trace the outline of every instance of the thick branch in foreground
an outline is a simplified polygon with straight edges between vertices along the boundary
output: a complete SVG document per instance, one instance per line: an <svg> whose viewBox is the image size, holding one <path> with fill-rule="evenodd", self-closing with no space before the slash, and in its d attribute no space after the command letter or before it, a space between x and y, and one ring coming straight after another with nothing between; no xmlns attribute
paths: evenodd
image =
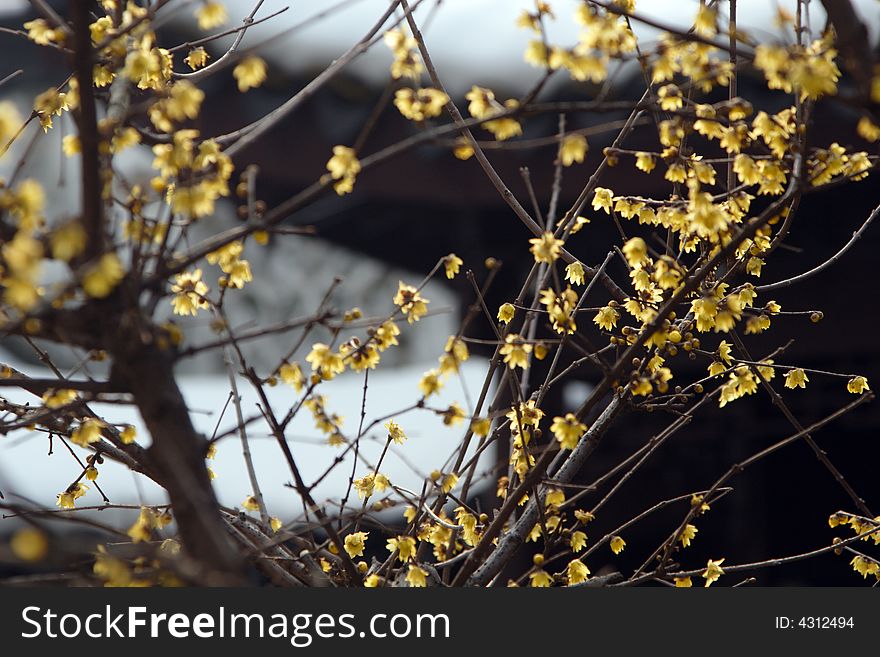
<svg viewBox="0 0 880 657"><path fill-rule="evenodd" d="M186 404L174 378L171 353L158 347L140 326L126 326L124 321L114 345L114 376L119 377L129 388L152 439L152 445L147 451L151 466L168 492L184 548L187 552L217 573L215 581L206 581L205 585L228 585L242 582L243 560L228 536L218 506L205 464L205 439L198 434L192 425Z"/></svg>
<svg viewBox="0 0 880 657"><path fill-rule="evenodd" d="M88 236L87 257L92 258L104 252L104 231L101 174L99 155L99 136L97 122L97 113L93 82L93 72L94 60L92 49L90 26L91 20L89 2L79 0L71 4L71 13L74 30L74 66L80 97L78 120L80 147L82 155L81 185L82 201L82 222Z"/></svg>

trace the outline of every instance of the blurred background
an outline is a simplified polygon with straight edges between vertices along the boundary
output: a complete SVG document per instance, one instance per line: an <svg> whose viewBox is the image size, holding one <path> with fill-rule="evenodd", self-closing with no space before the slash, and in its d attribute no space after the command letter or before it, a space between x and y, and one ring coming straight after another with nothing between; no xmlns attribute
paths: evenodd
<svg viewBox="0 0 880 657"><path fill-rule="evenodd" d="M504 263L486 301L491 309L514 297L530 265L528 234L490 185L476 162L455 159L449 142L429 143L359 175L354 193L341 198L331 193L288 219L287 224L315 226L316 236L274 238L265 251L247 251L256 282L239 292L229 312L234 326L263 325L311 314L336 276L343 278L332 299L336 308L361 307L367 315L387 312L399 279L414 284L446 253L456 252L479 279L485 276L484 260L491 256ZM695 565L723 555L733 564L806 551L830 543L827 515L853 505L806 445L800 442L773 455L734 480L735 490L699 522L700 532L685 557ZM229 68L204 80L207 102L196 126L204 136L227 133L263 116L299 90L368 31L387 4L382 0L302 2L248 32L240 52L258 54L269 62L269 78L262 87L240 95ZM824 321L813 324L805 314L774 318L773 330L746 343L758 357L795 338L778 361L818 369L865 374L872 383L880 381L876 256L880 228L872 227L842 261L802 284L772 293L785 310L822 310ZM322 175L334 144L353 144L379 101L397 88L389 83L390 52L380 43L347 67L296 112L237 156L237 168L259 163L258 193L270 208L301 191ZM728 405L721 416L711 408L656 453L590 527L599 536L658 501L708 486L733 463L795 431L763 394ZM472 83L492 88L500 99L524 95L543 75L522 60L529 34L514 25L527 0L428 0L416 13L440 75L459 107ZM415 383L434 363L474 297L466 279L437 280L424 289L434 314L403 334L400 346L370 381L369 414L374 418L415 401ZM880 187L871 176L866 181L812 194L803 200L788 241L764 269L760 283L779 280L811 268L837 252L880 200ZM867 404L815 435L817 441L869 505L880 506L875 454L880 420L877 404ZM36 436L0 436L0 491L17 493L49 506L76 466L59 452L46 459L46 441ZM30 143L29 132L0 164L0 175L7 175L20 156L28 155L23 175L41 180L49 193L49 219L71 216L77 211L77 161L61 156L61 140L73 127L68 117L56 129ZM555 144L533 145L557 132L558 116L547 113L524 121L524 135L498 147L487 144L487 154L511 189L523 200L527 194L518 170L527 167L540 202L546 208L552 183ZM26 114L35 95L66 78L66 64L49 50L3 34L0 78L20 67L25 72L1 91ZM438 419L421 413L400 421L415 439L386 470L393 481L413 486L453 450L461 431L446 429ZM182 385L200 430L211 433L229 390L221 357L197 357L181 362ZM587 160L564 171L561 207L571 204L629 112L568 116L568 128L591 128ZM639 414L623 418L589 464L582 483L592 481L667 425L673 418ZM610 101L639 99L644 87L637 65L624 65L604 88L555 76L541 93L541 100L591 100L601 91ZM832 555L760 572L759 584L855 585L848 559ZM805 391L781 393L795 415L805 427L850 401L841 379L814 376ZM810 129L814 142L877 151L854 133L858 113L832 100L819 106ZM634 568L671 530L684 511L676 506L653 516L624 537L630 547L613 561L616 568ZM221 502L234 507L250 493L236 438L221 445L216 466ZM287 521L297 517L271 444L254 439L269 508ZM761 38L793 39L775 20L780 8L793 13L794 2L739 1L739 27ZM584 263L598 264L618 237L612 221L602 213L568 243ZM667 195L668 183L623 165L611 169L601 184L621 194ZM366 155L414 134L417 128L388 104L361 150ZM99 479L114 502L161 501L160 492L107 466ZM640 0L637 11L654 21L686 30L698 7L693 1ZM199 2L185 2L161 24L160 42L173 45L203 37L193 16ZM436 406L474 394L482 383L489 347L472 346L474 357ZM333 454L305 420L294 428L304 466L317 477ZM327 391L334 409L356 423L363 382L349 373ZM573 409L597 379L585 372L557 390L545 407L549 416ZM739 77L739 93L760 109L779 112L791 98L770 93L748 69ZM577 40L573 0L556 0L548 34L550 42L571 45ZM40 371L38 361L29 346L7 339L0 342L0 359L29 373ZM273 367L290 342L280 336L255 343L246 354L258 369ZM150 180L150 149L140 146L123 154L126 175L131 181ZM0 2L1 25L14 28L35 17L26 1ZM880 31L880 2L864 0L855 3L875 45ZM238 222L232 201L198 227L206 235ZM656 130L647 123L637 128L625 147L656 151ZM349 465L325 483L320 496L337 499L344 491ZM706 364L679 358L673 369L682 381L703 372ZM187 336L194 344L211 335L207 318L186 323ZM251 11L252 0L227 0L232 27ZM817 35L826 23L820 2L811 2L809 22ZM474 321L468 334L476 339L493 337L486 321ZM636 32L647 49L660 32L636 23ZM284 1L267 0L258 17L288 5ZM77 365L70 355L56 349L51 355L66 367ZM231 38L209 44L214 59L224 52ZM489 473L496 455L489 455L480 468ZM612 262L612 276L625 277L619 262ZM242 385L245 406L254 404ZM100 503L93 491L84 501ZM11 523L0 521L1 536Z"/></svg>

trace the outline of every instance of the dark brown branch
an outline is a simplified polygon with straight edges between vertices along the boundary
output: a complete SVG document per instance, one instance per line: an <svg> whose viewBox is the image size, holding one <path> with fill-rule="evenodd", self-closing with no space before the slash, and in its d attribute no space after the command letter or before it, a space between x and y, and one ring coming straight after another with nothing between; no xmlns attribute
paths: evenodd
<svg viewBox="0 0 880 657"><path fill-rule="evenodd" d="M184 547L190 556L201 561L217 574L207 585L243 584L244 562L228 535L210 481L204 459L206 439L198 434L192 424L187 406L174 377L172 352L158 348L154 336L134 318L119 321L108 341L114 358L113 375L129 387L153 441L147 453L150 463L169 495Z"/></svg>
<svg viewBox="0 0 880 657"><path fill-rule="evenodd" d="M89 2L78 0L71 3L71 13L73 26L74 55L74 69L79 88L80 99L78 117L79 138L82 157L81 182L82 204L82 222L88 237L86 259L91 259L104 252L104 229L102 191L102 184L100 179L99 136L97 122L97 112L93 81L94 58L91 43Z"/></svg>

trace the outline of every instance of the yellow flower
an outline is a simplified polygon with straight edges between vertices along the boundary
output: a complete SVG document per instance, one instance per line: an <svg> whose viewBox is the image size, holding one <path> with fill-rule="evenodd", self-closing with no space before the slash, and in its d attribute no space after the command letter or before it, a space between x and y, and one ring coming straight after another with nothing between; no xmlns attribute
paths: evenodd
<svg viewBox="0 0 880 657"><path fill-rule="evenodd" d="M87 295L94 298L103 298L108 296L123 278L125 273L119 260L115 253L109 253L102 256L98 261L87 270L82 279L82 286Z"/></svg>
<svg viewBox="0 0 880 657"><path fill-rule="evenodd" d="M594 520L595 516L591 513L577 508L574 512L575 518L582 524L586 524Z"/></svg>
<svg viewBox="0 0 880 657"><path fill-rule="evenodd" d="M37 19L24 23L23 27L28 31L28 38L39 45L46 45L54 40L54 32L45 19Z"/></svg>
<svg viewBox="0 0 880 657"><path fill-rule="evenodd" d="M513 407L505 416L510 420L513 433L519 433L521 427L526 427L531 426L537 428L541 420L545 414L544 411L537 407L534 398L526 402L520 402L518 407Z"/></svg>
<svg viewBox="0 0 880 657"><path fill-rule="evenodd" d="M51 389L46 391L42 397L44 405L48 408L52 409L61 407L76 399L77 396L75 391L68 389L57 390Z"/></svg>
<svg viewBox="0 0 880 657"><path fill-rule="evenodd" d="M414 39L408 35L401 29L391 29L383 35L383 40L387 47L395 54L412 49L417 45Z"/></svg>
<svg viewBox="0 0 880 657"><path fill-rule="evenodd" d="M542 588L551 586L553 581L551 576L543 569L539 569L529 574L530 587Z"/></svg>
<svg viewBox="0 0 880 657"><path fill-rule="evenodd" d="M318 372L323 376L332 378L335 375L343 372L345 368L342 356L335 352L327 345L323 343L316 343L312 345L312 349L305 359L312 367L312 371Z"/></svg>
<svg viewBox="0 0 880 657"><path fill-rule="evenodd" d="M66 135L62 141L62 150L66 157L71 157L81 152L81 144L78 135L73 134L71 135Z"/></svg>
<svg viewBox="0 0 880 657"><path fill-rule="evenodd" d="M103 65L95 65L93 69L93 78L95 86L101 88L108 86L115 78L115 73Z"/></svg>
<svg viewBox="0 0 880 657"><path fill-rule="evenodd" d="M427 313L427 305L429 301L421 296L418 290L414 287L399 281L399 285L398 290L392 302L399 307L406 317L409 324L411 324L417 321Z"/></svg>
<svg viewBox="0 0 880 657"><path fill-rule="evenodd" d="M385 43L395 56L391 66L391 74L394 79L405 77L417 80L423 68L420 58L416 51L417 42L413 38L400 29L393 29L385 33L383 38Z"/></svg>
<svg viewBox="0 0 880 657"><path fill-rule="evenodd" d="M171 76L172 61L170 53L166 50L152 47L153 37L149 35L140 40L140 44L128 53L125 60L124 73L129 79L136 83L139 89L153 89L158 90L164 88Z"/></svg>
<svg viewBox="0 0 880 657"><path fill-rule="evenodd" d="M451 253L444 258L444 268L447 279L452 279L459 273L461 265L463 264L463 260L453 253Z"/></svg>
<svg viewBox="0 0 880 657"><path fill-rule="evenodd" d="M512 369L519 367L524 369L528 367L528 355L532 350L532 345L525 343L519 335L515 334L508 334L505 339L505 343L501 348L499 353L504 357L504 362Z"/></svg>
<svg viewBox="0 0 880 657"><path fill-rule="evenodd" d="M569 543L572 551L576 553L584 549L587 543L587 535L582 531L574 531L571 535Z"/></svg>
<svg viewBox="0 0 880 657"><path fill-rule="evenodd" d="M407 438L401 426L391 419L389 422L384 425L388 432L388 438L396 444L403 444Z"/></svg>
<svg viewBox="0 0 880 657"><path fill-rule="evenodd" d="M652 154L645 152L639 152L636 156L636 168L646 173L650 173L656 166L656 160Z"/></svg>
<svg viewBox="0 0 880 657"><path fill-rule="evenodd" d="M0 143L4 146L15 136L22 124L22 120L19 112L15 104L8 100L4 100L0 102Z"/></svg>
<svg viewBox="0 0 880 657"><path fill-rule="evenodd" d="M441 488L444 493L448 493L452 491L455 487L458 481L458 476L450 473L444 476L441 482Z"/></svg>
<svg viewBox="0 0 880 657"><path fill-rule="evenodd" d="M366 577L364 581L364 586L367 588L378 588L381 583L381 577L375 573Z"/></svg>
<svg viewBox="0 0 880 657"><path fill-rule="evenodd" d="M293 387L296 392L300 392L304 387L306 380L299 363L293 363L285 362L280 366L278 374L284 383Z"/></svg>
<svg viewBox="0 0 880 657"><path fill-rule="evenodd" d="M661 87L658 91L659 102L661 109L668 111L674 111L680 109L683 105L683 100L680 89L675 85L671 84Z"/></svg>
<svg viewBox="0 0 880 657"><path fill-rule="evenodd" d="M409 88L402 88L395 92L394 104L405 118L415 121L423 121L429 118L439 116L449 100L448 96L442 91L431 88L422 88L417 91Z"/></svg>
<svg viewBox="0 0 880 657"><path fill-rule="evenodd" d="M482 124L482 127L491 132L497 141L503 141L522 134L522 127L518 120L511 117L504 117L497 119L493 119Z"/></svg>
<svg viewBox="0 0 880 657"><path fill-rule="evenodd" d="M565 491L555 488L548 491L545 496L545 505L551 514L556 513L561 505L565 503Z"/></svg>
<svg viewBox="0 0 880 657"><path fill-rule="evenodd" d="M68 101L66 94L58 92L55 87L49 89L37 96L34 102L34 110L37 114L42 128L46 133L53 125L52 117L61 115L63 111L69 109Z"/></svg>
<svg viewBox="0 0 880 657"><path fill-rule="evenodd" d="M671 182L684 183L687 178L687 170L683 164L676 162L668 166L666 174L664 176L665 179Z"/></svg>
<svg viewBox="0 0 880 657"><path fill-rule="evenodd" d="M53 258L67 262L81 253L85 249L87 238L85 231L82 226L78 221L70 221L57 228L50 236L50 245Z"/></svg>
<svg viewBox="0 0 880 657"><path fill-rule="evenodd" d="M64 41L65 34L62 29L55 29L50 27L46 20L42 19L37 19L24 23L23 26L28 32L28 38L38 45L48 45L51 43L59 43Z"/></svg>
<svg viewBox="0 0 880 657"><path fill-rule="evenodd" d="M209 57L208 53L202 46L190 50L190 51L184 61L192 70L196 70L205 66Z"/></svg>
<svg viewBox="0 0 880 657"><path fill-rule="evenodd" d="M388 320L381 325L376 331L374 336L377 342L378 350L383 351L389 347L400 344L395 337L401 333L395 322Z"/></svg>
<svg viewBox="0 0 880 657"><path fill-rule="evenodd" d="M222 25L226 23L228 19L227 11L224 5L219 2L208 0L196 10L195 15L197 19L199 28L203 30L209 30Z"/></svg>
<svg viewBox="0 0 880 657"><path fill-rule="evenodd" d="M708 559L706 570L702 574L706 581L705 583L705 587L709 587L713 583L719 579L724 572L720 565L726 560L723 558L715 561Z"/></svg>
<svg viewBox="0 0 880 657"><path fill-rule="evenodd" d="M503 303L499 308L497 315L499 321L506 324L510 322L513 318L515 313L515 308L512 304L508 303Z"/></svg>
<svg viewBox="0 0 880 657"><path fill-rule="evenodd" d="M461 363L469 359L469 351L465 342L460 338L451 335L448 339L444 349L444 353L440 358L440 370L443 375L459 372L459 368Z"/></svg>
<svg viewBox="0 0 880 657"><path fill-rule="evenodd" d="M166 101L163 110L168 117L176 121L182 121L187 118L194 119L198 116L200 108L205 96L204 92L193 84L185 80L180 80L171 87L169 96ZM207 148L217 142L205 142Z"/></svg>
<svg viewBox="0 0 880 657"><path fill-rule="evenodd" d="M588 148L587 140L585 136L578 134L574 134L565 136L560 146L560 155L563 165L567 167L575 163L580 163L584 161Z"/></svg>
<svg viewBox="0 0 880 657"><path fill-rule="evenodd" d="M416 565L410 565L405 579L410 587L425 587L426 585L427 571Z"/></svg>
<svg viewBox="0 0 880 657"><path fill-rule="evenodd" d="M178 315L197 315L199 309L208 308L209 304L206 298L208 287L201 279L202 271L198 268L187 272L183 272L175 276L175 283L170 287L174 295L171 300L173 312Z"/></svg>
<svg viewBox="0 0 880 657"><path fill-rule="evenodd" d="M531 243L530 251L534 256L536 262L549 264L554 262L559 257L563 243L563 241L555 238L552 232L546 231L539 237L533 238L528 241Z"/></svg>
<svg viewBox="0 0 880 657"><path fill-rule="evenodd" d="M787 388L793 389L798 387L805 388L809 379L803 369L795 368L787 372L784 385Z"/></svg>
<svg viewBox="0 0 880 657"><path fill-rule="evenodd" d="M684 548L688 547L698 531L697 527L691 524L687 524L681 534L679 540Z"/></svg>
<svg viewBox="0 0 880 657"><path fill-rule="evenodd" d="M594 193L594 197L592 201L593 210L598 211L600 208L610 215L613 201L613 194L612 190L605 188L597 187Z"/></svg>
<svg viewBox="0 0 880 657"><path fill-rule="evenodd" d="M23 231L34 229L42 220L42 214L45 204L45 194L40 183L32 179L26 179L20 183L16 189L7 191L0 196L0 206L18 219L19 231L16 235L15 240L30 240L32 246L38 243L29 235L25 235ZM9 260L6 247L3 248L4 256Z"/></svg>
<svg viewBox="0 0 880 657"><path fill-rule="evenodd" d="M85 484L78 482L69 487L67 490L62 493L58 494L57 505L62 508L71 509L75 508L75 500L85 495L88 488Z"/></svg>
<svg viewBox="0 0 880 657"><path fill-rule="evenodd" d="M847 384L847 390L853 394L860 394L866 391L870 390L867 379L863 376L856 376L849 380Z"/></svg>
<svg viewBox="0 0 880 657"><path fill-rule="evenodd" d="M367 369L375 369L380 361L380 355L376 347L369 343L362 345L356 337L347 343L343 344L340 348L340 354L346 357L342 360L348 360L351 369L356 372L361 372Z"/></svg>
<svg viewBox="0 0 880 657"><path fill-rule="evenodd" d="M242 60L233 70L233 75L238 84L239 91L243 93L250 89L259 87L265 80L267 76L267 67L266 63L262 58L254 56L249 56Z"/></svg>
<svg viewBox="0 0 880 657"><path fill-rule="evenodd" d="M647 245L641 237L633 237L624 244L622 250L630 266L635 268L639 267L648 260Z"/></svg>
<svg viewBox="0 0 880 657"><path fill-rule="evenodd" d="M227 287L241 289L245 283L253 281L253 276L248 260L236 260L225 269L227 275L223 280Z"/></svg>
<svg viewBox="0 0 880 657"><path fill-rule="evenodd" d="M870 575L880 576L880 563L869 558L864 557L860 555L856 555L850 562L856 572L860 573L865 578Z"/></svg>
<svg viewBox="0 0 880 657"><path fill-rule="evenodd" d="M619 536L614 536L610 542L610 547L614 554L618 554L623 551L626 545L624 539Z"/></svg>
<svg viewBox="0 0 880 657"><path fill-rule="evenodd" d="M697 16L694 23L694 31L699 35L705 38L712 38L716 33L717 29L716 25L717 11L709 6L701 4L699 8Z"/></svg>
<svg viewBox="0 0 880 657"><path fill-rule="evenodd" d="M426 398L438 392L443 387L443 383L440 379L440 374L438 370L432 369L423 375L418 385L419 389Z"/></svg>
<svg viewBox="0 0 880 657"><path fill-rule="evenodd" d="M386 546L389 552L395 553L396 551L398 560L404 563L414 559L416 551L416 542L414 538L409 536L399 536L397 537L388 539Z"/></svg>
<svg viewBox="0 0 880 657"><path fill-rule="evenodd" d="M559 416L555 417L550 428L560 445L561 449L567 449L572 450L576 447L579 440L587 430L587 426L579 421L575 415L571 413L567 413L564 417Z"/></svg>
<svg viewBox="0 0 880 657"><path fill-rule="evenodd" d="M376 475L373 473L367 473L364 477L354 480L353 485L358 494L358 499L366 499L370 497L376 488Z"/></svg>
<svg viewBox="0 0 880 657"><path fill-rule="evenodd" d="M692 587L692 581L690 576L685 577L675 577L674 579L675 587L684 588Z"/></svg>
<svg viewBox="0 0 880 657"><path fill-rule="evenodd" d="M256 512L260 510L259 504L257 500L253 495L248 495L242 503L242 508L248 511Z"/></svg>
<svg viewBox="0 0 880 657"><path fill-rule="evenodd" d="M577 216L571 229L570 234L573 235L577 233L582 229L584 225L590 223L590 219L582 216Z"/></svg>
<svg viewBox="0 0 880 657"><path fill-rule="evenodd" d="M465 137L461 137L456 140L456 144L453 149L453 153L456 158L460 160L468 160L474 155L474 151L470 142Z"/></svg>
<svg viewBox="0 0 880 657"><path fill-rule="evenodd" d="M536 67L546 67L549 63L549 55L548 50L543 41L534 39L529 41L524 56L524 61Z"/></svg>
<svg viewBox="0 0 880 657"><path fill-rule="evenodd" d="M857 134L868 142L875 142L880 140L880 126L877 125L867 117L861 117L857 125ZM878 89L880 89L880 83L876 82ZM0 135L2 135L2 130L0 130Z"/></svg>
<svg viewBox="0 0 880 657"><path fill-rule="evenodd" d="M462 529L461 535L465 542L472 547L477 545L481 539L481 535L477 530L477 517L470 513L463 507L459 506L454 511L456 520Z"/></svg>
<svg viewBox="0 0 880 657"><path fill-rule="evenodd" d="M24 561L33 562L41 561L47 556L49 548L49 543L47 535L42 531L33 527L26 527L19 530L15 533L10 541L10 547L13 553L18 558Z"/></svg>
<svg viewBox="0 0 880 657"><path fill-rule="evenodd" d="M207 254L206 259L209 264L218 264L224 272L228 270L232 264L238 260L243 251L244 246L242 240L237 240L231 242L220 248Z"/></svg>
<svg viewBox="0 0 880 657"><path fill-rule="evenodd" d="M580 262L576 262L569 264L566 268L566 274L565 279L575 285L583 285L585 278L585 274L583 266Z"/></svg>
<svg viewBox="0 0 880 657"><path fill-rule="evenodd" d="M100 442L101 438L101 432L104 427L104 423L96 419L88 419L81 423L79 427L72 432L70 438L71 442L82 447L86 447L93 443Z"/></svg>
<svg viewBox="0 0 880 657"><path fill-rule="evenodd" d="M620 315L616 309L609 306L605 306L598 311L593 320L599 327L606 330L610 330L615 327Z"/></svg>
<svg viewBox="0 0 880 657"><path fill-rule="evenodd" d="M494 93L491 90L472 85L472 89L464 96L469 102L468 108L469 112L474 118L481 119L486 118L497 112L501 105L495 99Z"/></svg>
<svg viewBox="0 0 880 657"><path fill-rule="evenodd" d="M471 423L471 429L476 436L483 437L488 435L491 429L491 418L474 418Z"/></svg>
<svg viewBox="0 0 880 657"><path fill-rule="evenodd" d="M463 408L456 403L452 403L446 410L440 413L442 416L444 425L449 426L456 426L466 417L466 413Z"/></svg>
<svg viewBox="0 0 880 657"><path fill-rule="evenodd" d="M283 527L283 523L280 518L276 517L270 517L270 527L275 534Z"/></svg>
<svg viewBox="0 0 880 657"><path fill-rule="evenodd" d="M576 559L569 562L566 571L566 577L569 585L577 584L586 581L590 573L589 568L584 563Z"/></svg>
<svg viewBox="0 0 880 657"><path fill-rule="evenodd" d="M131 538L133 543L146 542L151 540L152 536L152 529L154 525L154 514L150 509L142 508L138 517L134 524L127 530L127 534Z"/></svg>
<svg viewBox="0 0 880 657"><path fill-rule="evenodd" d="M172 195L172 210L175 212L188 215L195 218L209 215L213 212L216 196L209 188L205 182L189 187L180 186L174 188Z"/></svg>
<svg viewBox="0 0 880 657"><path fill-rule="evenodd" d="M113 154L122 152L125 149L140 143L140 135L134 128L128 127L120 130L115 133L111 140L110 150ZM196 108L196 115L198 110Z"/></svg>
<svg viewBox="0 0 880 657"><path fill-rule="evenodd" d="M353 558L364 555L365 543L369 535L369 532L363 532L359 531L347 535L344 540L344 548L349 557Z"/></svg>

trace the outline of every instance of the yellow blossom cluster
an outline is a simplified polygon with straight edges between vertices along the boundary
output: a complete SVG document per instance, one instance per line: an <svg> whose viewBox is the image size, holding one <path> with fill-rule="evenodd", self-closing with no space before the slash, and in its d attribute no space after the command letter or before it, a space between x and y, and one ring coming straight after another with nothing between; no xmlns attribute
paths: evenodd
<svg viewBox="0 0 880 657"><path fill-rule="evenodd" d="M832 46L834 33L829 31L824 38L815 41L805 47L795 45L788 47L761 44L756 47L754 65L763 72L769 89L779 89L786 93L795 93L803 99L815 100L823 96L836 94L840 71L835 62L837 51Z"/></svg>
<svg viewBox="0 0 880 657"><path fill-rule="evenodd" d="M421 121L439 116L450 99L444 92L428 87L416 90L409 88L398 89L395 93L394 104L403 116L414 121Z"/></svg>
<svg viewBox="0 0 880 657"><path fill-rule="evenodd" d="M503 141L522 134L522 127L519 121L512 116L501 116L497 118L491 118L497 115L514 111L520 106L516 99L509 99L503 104L496 100L495 95L492 90L474 85L465 97L469 101L468 110L471 116L477 119L486 119L480 126L486 130L492 133L497 141Z"/></svg>
<svg viewBox="0 0 880 657"><path fill-rule="evenodd" d="M333 187L339 196L349 193L353 190L355 179L361 169L361 165L353 149L342 145L338 145L333 147L333 154L326 166L330 176L335 182Z"/></svg>
<svg viewBox="0 0 880 657"><path fill-rule="evenodd" d="M166 191L170 199L173 211L195 220L213 214L217 199L229 195L228 183L233 171L232 159L220 150L220 146L212 139L204 140L197 144L198 131L190 129L175 131L169 143L156 144L153 148L154 157L153 165L159 172L159 176L152 181L153 189Z"/></svg>
<svg viewBox="0 0 880 657"><path fill-rule="evenodd" d="M253 280L252 274L249 262L241 258L244 248L244 244L240 239L229 243L214 252L207 254L206 259L210 264L219 265L225 276L220 278L219 284L223 287L240 289L247 283Z"/></svg>
<svg viewBox="0 0 880 657"><path fill-rule="evenodd" d="M394 79L405 77L417 81L424 68L420 56L417 51L417 41L401 29L394 29L385 33L383 38L386 45L391 51L394 57L391 67L391 74Z"/></svg>

